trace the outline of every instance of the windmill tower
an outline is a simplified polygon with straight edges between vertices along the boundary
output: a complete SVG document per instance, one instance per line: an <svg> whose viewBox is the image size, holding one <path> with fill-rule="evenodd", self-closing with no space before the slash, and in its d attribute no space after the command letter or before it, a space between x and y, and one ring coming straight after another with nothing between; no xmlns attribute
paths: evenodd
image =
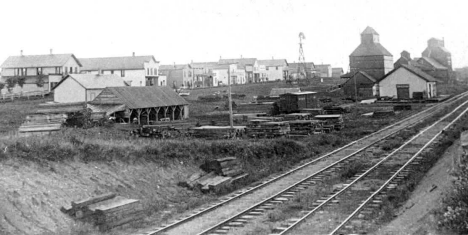
<svg viewBox="0 0 468 235"><path fill-rule="evenodd" d="M299 38L299 55L298 68L298 72L297 70L298 75L303 75L305 79L307 76L307 72L305 60L303 49L303 44L302 40L305 39L305 35L301 32L300 31Z"/></svg>

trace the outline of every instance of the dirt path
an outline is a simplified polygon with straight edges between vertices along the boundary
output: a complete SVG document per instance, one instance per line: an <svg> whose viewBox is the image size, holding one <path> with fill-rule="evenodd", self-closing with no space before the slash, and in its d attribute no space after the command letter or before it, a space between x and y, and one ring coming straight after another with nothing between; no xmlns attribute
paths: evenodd
<svg viewBox="0 0 468 235"><path fill-rule="evenodd" d="M423 235L428 234L439 235L448 235L451 233L437 231L437 221L433 214L433 211L440 208L442 199L446 193L450 190L452 177L450 173L453 166L453 160L460 152L460 145L458 140L457 142L447 149L444 155L426 175L413 192L409 199L405 204L397 213L398 217L383 227L377 232L375 234L380 235L411 234Z"/></svg>

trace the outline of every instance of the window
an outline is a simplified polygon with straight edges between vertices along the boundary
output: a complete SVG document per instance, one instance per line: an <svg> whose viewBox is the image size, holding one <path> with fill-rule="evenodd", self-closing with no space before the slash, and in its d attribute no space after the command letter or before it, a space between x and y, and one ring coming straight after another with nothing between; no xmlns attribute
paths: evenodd
<svg viewBox="0 0 468 235"><path fill-rule="evenodd" d="M68 67L64 67L64 73L67 74L68 74Z"/></svg>
<svg viewBox="0 0 468 235"><path fill-rule="evenodd" d="M70 72L69 70L70 74L73 73L73 67L70 67Z"/></svg>
<svg viewBox="0 0 468 235"><path fill-rule="evenodd" d="M149 68L147 68L147 75L149 75Z"/></svg>
<svg viewBox="0 0 468 235"><path fill-rule="evenodd" d="M42 68L37 68L37 75L41 75L42 73Z"/></svg>
<svg viewBox="0 0 468 235"><path fill-rule="evenodd" d="M110 74L114 74L114 70L109 71L112 73Z"/></svg>
<svg viewBox="0 0 468 235"><path fill-rule="evenodd" d="M269 70L269 67L266 67L266 70Z"/></svg>
<svg viewBox="0 0 468 235"><path fill-rule="evenodd" d="M280 69L278 68L280 67L276 66L276 70Z"/></svg>
<svg viewBox="0 0 468 235"><path fill-rule="evenodd" d="M61 74L62 68L60 67L55 67L55 74Z"/></svg>
<svg viewBox="0 0 468 235"><path fill-rule="evenodd" d="M121 77L125 77L125 70L121 70Z"/></svg>
<svg viewBox="0 0 468 235"><path fill-rule="evenodd" d="M78 67L75 67L75 73L78 74Z"/></svg>

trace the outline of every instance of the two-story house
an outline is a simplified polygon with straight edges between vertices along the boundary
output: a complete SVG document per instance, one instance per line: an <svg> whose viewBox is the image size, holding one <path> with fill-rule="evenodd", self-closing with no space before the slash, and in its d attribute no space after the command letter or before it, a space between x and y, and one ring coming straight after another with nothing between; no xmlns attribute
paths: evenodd
<svg viewBox="0 0 468 235"><path fill-rule="evenodd" d="M167 80L167 86L174 88L187 87L191 87L195 86L193 79L193 71L190 65L191 64L175 64L171 65L160 65L159 68L159 73L161 76L165 76Z"/></svg>
<svg viewBox="0 0 468 235"><path fill-rule="evenodd" d="M8 89L7 84L0 92L5 93L9 91L13 93L39 91L51 91L53 87L57 84L67 75L80 73L82 65L78 59L72 54L53 54L51 49L51 53L47 55L23 55L22 50L20 56L11 56L0 66L2 70L1 74L2 74L1 82L15 84L15 86Z"/></svg>
<svg viewBox="0 0 468 235"><path fill-rule="evenodd" d="M286 60L284 59L272 59L270 60L258 60L258 69L260 76L260 81L262 82L269 81L284 80L287 78L288 74L288 64Z"/></svg>
<svg viewBox="0 0 468 235"><path fill-rule="evenodd" d="M115 74L125 80L130 86L157 86L161 84L158 80L159 70L159 62L152 56L136 56L133 52L133 56L115 57L87 58L80 58L79 60L83 65L81 69L82 73L99 74Z"/></svg>
<svg viewBox="0 0 468 235"><path fill-rule="evenodd" d="M218 83L213 76L213 69L218 66L218 62L191 62L191 64L190 65L193 71L193 82L197 88L201 86L204 87L218 86Z"/></svg>
<svg viewBox="0 0 468 235"><path fill-rule="evenodd" d="M251 83L260 81L260 76L258 70L258 62L256 58L238 58L236 59L220 59L218 63L220 65L233 64L237 64L237 68L245 71L245 75L243 80L239 81L240 82L239 84Z"/></svg>
<svg viewBox="0 0 468 235"><path fill-rule="evenodd" d="M244 68L240 68L239 69L238 64L232 63L234 64L226 64L216 65L216 66L212 68L213 80L219 86L224 86L229 85L229 76L231 84L243 84L242 81L245 81L245 70Z"/></svg>

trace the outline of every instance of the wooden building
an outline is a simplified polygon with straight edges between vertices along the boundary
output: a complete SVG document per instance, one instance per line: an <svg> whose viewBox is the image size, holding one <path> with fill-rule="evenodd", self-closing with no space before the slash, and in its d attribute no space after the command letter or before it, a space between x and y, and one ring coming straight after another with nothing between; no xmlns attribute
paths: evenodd
<svg viewBox="0 0 468 235"><path fill-rule="evenodd" d="M415 67L402 64L397 68L393 70L378 82L380 96L384 96L402 99L425 98L433 98L437 96L437 90L436 88L437 80L433 77L419 69Z"/></svg>
<svg viewBox="0 0 468 235"><path fill-rule="evenodd" d="M119 122L135 122L139 124L152 124L165 119L178 120L187 119L189 114L188 102L177 94L175 91L168 87L147 86L145 87L109 87L105 89L90 103L89 107L95 112L106 112L107 115L114 117Z"/></svg>
<svg viewBox="0 0 468 235"><path fill-rule="evenodd" d="M303 109L312 108L316 108L317 106L316 92L312 92L308 91L309 92L297 92L284 94L280 95L279 108L281 113L288 113L297 112Z"/></svg>
<svg viewBox="0 0 468 235"><path fill-rule="evenodd" d="M377 79L363 71L358 71L356 72L352 72L342 76L342 78L348 79L342 84L342 88L344 92L345 96L353 98L369 98L378 95L377 90L374 86L377 81Z"/></svg>
<svg viewBox="0 0 468 235"><path fill-rule="evenodd" d="M92 101L96 97L100 94L104 88L109 87L128 86L122 78L118 76L113 74L109 75L93 74L70 74L57 84L54 88L54 102L61 103L84 102Z"/></svg>

